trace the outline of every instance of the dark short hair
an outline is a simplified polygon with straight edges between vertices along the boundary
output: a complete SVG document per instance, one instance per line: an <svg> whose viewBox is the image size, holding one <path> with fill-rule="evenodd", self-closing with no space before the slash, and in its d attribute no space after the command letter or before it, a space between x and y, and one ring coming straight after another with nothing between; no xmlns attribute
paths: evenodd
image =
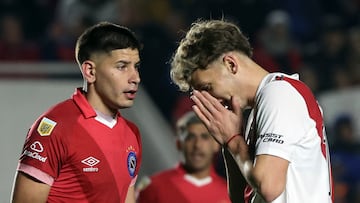
<svg viewBox="0 0 360 203"><path fill-rule="evenodd" d="M223 20L199 20L194 22L184 38L181 41L171 61L171 70L170 75L175 84L183 91L188 91L190 87L189 83L191 80L191 74L198 69L205 69L210 63L214 61L224 53L232 51L237 51L250 57L252 56L252 49L248 40L237 25L231 22Z"/></svg>
<svg viewBox="0 0 360 203"><path fill-rule="evenodd" d="M79 65L90 58L92 54L99 53L109 53L114 50L119 49L124 49L128 48L140 50L142 49L142 45L133 32L129 28L112 23L108 22L101 22L86 29L78 39L76 43L75 57Z"/></svg>
<svg viewBox="0 0 360 203"><path fill-rule="evenodd" d="M193 111L190 111L186 113L179 118L176 124L176 130L177 136L182 137L186 137L187 133L188 130L187 130L190 125L195 124L202 123L202 122L198 117Z"/></svg>

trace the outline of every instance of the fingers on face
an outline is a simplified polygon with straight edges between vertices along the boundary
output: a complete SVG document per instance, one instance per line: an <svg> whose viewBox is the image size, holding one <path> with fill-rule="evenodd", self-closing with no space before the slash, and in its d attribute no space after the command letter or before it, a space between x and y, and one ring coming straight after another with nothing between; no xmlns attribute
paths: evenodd
<svg viewBox="0 0 360 203"><path fill-rule="evenodd" d="M206 125L206 126L210 126L211 113L209 111L204 105L202 99L196 96L192 96L191 99L194 101L195 105L194 104L193 109L198 116Z"/></svg>
<svg viewBox="0 0 360 203"><path fill-rule="evenodd" d="M203 98L205 98L211 103L212 107L218 111L218 112L222 112L226 110L227 110L225 106L216 98L210 94L210 93L206 91L199 92L205 97Z"/></svg>
<svg viewBox="0 0 360 203"><path fill-rule="evenodd" d="M195 93L197 94L194 94L193 98L192 98L194 102L198 107L201 112L205 115L208 120L212 120L213 119L213 115L216 111L216 110L213 105L211 101L210 101L203 95L199 92Z"/></svg>
<svg viewBox="0 0 360 203"><path fill-rule="evenodd" d="M207 92L205 91L199 92L197 91L194 95L198 98L205 107L211 112L215 113L216 111L220 111L222 107L223 107L219 101Z"/></svg>
<svg viewBox="0 0 360 203"><path fill-rule="evenodd" d="M208 93L204 91L205 92L194 92L194 95L190 98L194 101L195 105L193 106L193 110L204 123L207 127L210 132L217 143L221 145L223 142L221 141L221 137L216 137L215 134L216 136L218 130L215 123L220 117L221 113L216 106L218 105L222 108L224 108L220 103L218 100L213 97Z"/></svg>

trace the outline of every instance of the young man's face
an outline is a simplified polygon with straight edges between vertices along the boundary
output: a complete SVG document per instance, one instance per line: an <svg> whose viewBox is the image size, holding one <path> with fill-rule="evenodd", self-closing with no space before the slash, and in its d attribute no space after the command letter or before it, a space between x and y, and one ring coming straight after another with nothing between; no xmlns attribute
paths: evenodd
<svg viewBox="0 0 360 203"><path fill-rule="evenodd" d="M230 77L231 75L226 68L219 63L214 63L209 65L207 69L203 70L204 69L197 69L192 75L191 86L195 89L201 91L206 91L210 93L214 97L220 101L224 106L231 107L231 97L235 95L233 95L231 78Z"/></svg>
<svg viewBox="0 0 360 203"><path fill-rule="evenodd" d="M181 149L183 153L185 160L185 165L194 172L198 172L204 170L208 170L211 165L212 166L214 153L218 150L218 145L209 133L207 129L204 124L200 123L195 123L189 125L187 129L188 134L187 134L185 139L181 143Z"/></svg>
<svg viewBox="0 0 360 203"><path fill-rule="evenodd" d="M98 96L98 100L96 105L103 106L99 108L106 108L110 110L114 110L131 107L133 105L136 94L140 82L140 78L138 69L140 64L140 60L139 53L137 49L132 49L129 48L125 49L120 49L111 51L110 54L101 54L95 57L95 78L94 85L95 91Z"/></svg>

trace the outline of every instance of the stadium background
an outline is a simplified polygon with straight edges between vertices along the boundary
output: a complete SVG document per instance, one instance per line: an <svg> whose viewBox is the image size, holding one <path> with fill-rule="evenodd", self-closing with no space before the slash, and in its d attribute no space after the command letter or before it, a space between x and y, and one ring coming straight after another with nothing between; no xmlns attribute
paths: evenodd
<svg viewBox="0 0 360 203"><path fill-rule="evenodd" d="M29 1L13 0L1 0L0 5L0 110L1 114L0 159L1 163L0 184L0 203L8 202L17 161L27 130L38 115L56 102L69 97L77 86L82 84L80 72L75 63L73 50L76 38L88 25L105 20L123 24L133 29L144 44L141 69L142 85L134 107L122 113L137 123L141 129L144 145L144 161L140 176L149 175L157 171L173 166L178 161L174 143L173 121L190 108L188 96L178 91L169 78L169 61L178 41L191 22L199 18L208 19L226 18L239 24L254 46L254 60L269 70L300 74L300 78L312 88L324 110L326 125L331 146L337 203L360 202L360 132L360 0L180 0L33 0Z"/></svg>

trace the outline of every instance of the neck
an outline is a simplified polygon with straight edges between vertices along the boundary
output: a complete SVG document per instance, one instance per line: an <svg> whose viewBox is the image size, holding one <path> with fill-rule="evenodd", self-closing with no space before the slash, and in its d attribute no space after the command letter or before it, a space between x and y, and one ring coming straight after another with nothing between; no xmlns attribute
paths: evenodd
<svg viewBox="0 0 360 203"><path fill-rule="evenodd" d="M270 73L266 71L259 66L259 71L258 69L257 77L254 78L253 89L254 90L250 93L252 93L249 98L252 98L249 100L249 104L252 108L254 106L256 94L261 82L265 77L265 76L269 74Z"/></svg>
<svg viewBox="0 0 360 203"><path fill-rule="evenodd" d="M92 91L91 86L85 94L86 97L90 105L99 112L100 112L105 115L110 116L114 118L115 118L117 114L117 110L116 109L112 109L107 106L102 100L98 94L93 90Z"/></svg>
<svg viewBox="0 0 360 203"><path fill-rule="evenodd" d="M203 169L193 169L185 165L183 165L184 169L185 169L186 173L187 174L198 179L202 179L210 176L211 170L210 166Z"/></svg>
<svg viewBox="0 0 360 203"><path fill-rule="evenodd" d="M236 88L237 95L241 95L243 103L240 104L242 108L252 108L254 104L256 93L259 86L262 80L269 72L268 72L248 57L243 55L239 55L239 61L238 59L239 67L241 67L238 72L237 77L238 84L236 85L237 89Z"/></svg>

